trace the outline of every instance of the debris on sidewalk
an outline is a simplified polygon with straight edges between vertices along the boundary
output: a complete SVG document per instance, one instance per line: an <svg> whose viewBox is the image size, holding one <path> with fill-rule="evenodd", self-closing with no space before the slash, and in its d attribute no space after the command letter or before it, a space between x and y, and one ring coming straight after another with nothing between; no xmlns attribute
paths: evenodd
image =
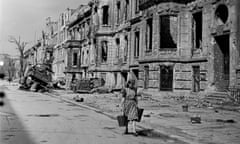
<svg viewBox="0 0 240 144"><path fill-rule="evenodd" d="M151 117L150 114L145 114L144 117Z"/></svg>
<svg viewBox="0 0 240 144"><path fill-rule="evenodd" d="M192 117L191 118L191 123L194 124L200 124L201 122L201 116L200 115L196 115Z"/></svg>
<svg viewBox="0 0 240 144"><path fill-rule="evenodd" d="M237 122L232 119L225 120L221 119L217 119L216 122L229 123L235 123Z"/></svg>
<svg viewBox="0 0 240 144"><path fill-rule="evenodd" d="M83 102L84 100L84 98L80 97L78 95L72 99L75 100L77 102Z"/></svg>

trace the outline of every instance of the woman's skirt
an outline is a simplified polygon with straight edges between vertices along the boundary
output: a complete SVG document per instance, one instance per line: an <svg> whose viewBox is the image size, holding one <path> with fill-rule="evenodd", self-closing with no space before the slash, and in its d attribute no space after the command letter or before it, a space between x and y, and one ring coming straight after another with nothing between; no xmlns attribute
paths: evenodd
<svg viewBox="0 0 240 144"><path fill-rule="evenodd" d="M126 117L127 115L127 119L131 121L133 120L137 120L138 119L138 115L137 104L135 100L125 100L124 104L123 105L123 112Z"/></svg>

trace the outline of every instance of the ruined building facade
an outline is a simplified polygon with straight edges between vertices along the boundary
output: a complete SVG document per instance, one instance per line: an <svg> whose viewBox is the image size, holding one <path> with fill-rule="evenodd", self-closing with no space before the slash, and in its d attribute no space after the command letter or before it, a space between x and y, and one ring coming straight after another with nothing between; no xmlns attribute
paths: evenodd
<svg viewBox="0 0 240 144"><path fill-rule="evenodd" d="M131 1L127 0L100 0L98 1L92 1L92 6L93 24L91 37L93 42L93 47L90 53L96 56L95 57L94 64L89 68L89 72L95 77L99 77L105 79L105 86L110 88L117 89L122 88L128 78L129 68L129 60L130 54L129 56L130 46L130 23Z"/></svg>
<svg viewBox="0 0 240 144"><path fill-rule="evenodd" d="M183 0L179 1L171 0L167 1L159 0L154 1L148 0L139 0L139 8L141 12L141 16L138 29L140 36L135 32L135 36L140 37L140 51L132 58L137 58L136 65L139 77L138 83L139 87L146 89L150 89L162 91L189 91L198 92L204 90L210 85L215 86L217 91L221 91L233 86L238 85L238 81L239 49L239 2L236 0L201 0L191 1ZM133 51L137 50L136 45L132 47Z"/></svg>
<svg viewBox="0 0 240 144"><path fill-rule="evenodd" d="M66 57L67 63L66 61L65 73L66 77L67 87L70 87L71 83L76 79L78 79L76 80L88 78L88 72L87 70L90 63L89 62L89 56L90 58L89 51L91 46L90 31L90 30L91 8L87 5L80 5L78 8L73 11L70 17L69 23L67 27L68 34L67 35L67 40L64 44L64 48L65 48L67 54Z"/></svg>
<svg viewBox="0 0 240 144"><path fill-rule="evenodd" d="M73 78L78 79L96 77L105 79L105 86L115 89L122 88L128 79L137 79L137 87L152 91L194 92L202 91L211 86L215 87L217 91L222 91L234 86L240 85L239 45L240 7L238 0L91 0L88 5L79 7L76 9L68 9L60 15L57 30L52 33L51 38L56 40L53 50L54 59L52 64L55 79L60 78L65 78L69 86Z"/></svg>

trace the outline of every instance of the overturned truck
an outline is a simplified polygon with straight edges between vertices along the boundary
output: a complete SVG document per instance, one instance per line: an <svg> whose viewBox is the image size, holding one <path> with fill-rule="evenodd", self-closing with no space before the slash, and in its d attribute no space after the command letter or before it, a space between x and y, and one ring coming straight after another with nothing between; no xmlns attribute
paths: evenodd
<svg viewBox="0 0 240 144"><path fill-rule="evenodd" d="M52 77L52 73L53 73L50 67L51 66L49 66L45 64L38 64L36 65L30 66L27 68L23 78L20 83L21 84L20 89L29 90L36 92L40 91L48 91L51 86Z"/></svg>

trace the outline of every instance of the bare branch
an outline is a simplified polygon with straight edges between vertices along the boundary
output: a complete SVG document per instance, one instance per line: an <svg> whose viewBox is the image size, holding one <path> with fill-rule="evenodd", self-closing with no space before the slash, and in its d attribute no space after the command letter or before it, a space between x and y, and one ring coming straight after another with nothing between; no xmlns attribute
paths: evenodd
<svg viewBox="0 0 240 144"><path fill-rule="evenodd" d="M28 43L26 42L21 42L21 38L19 35L18 40L13 36L10 36L8 41L11 43L15 44L16 45L18 50L20 54L20 77L24 76L24 50L26 46Z"/></svg>
<svg viewBox="0 0 240 144"><path fill-rule="evenodd" d="M9 42L17 45L17 49L19 49L21 47L20 43L15 37L11 36L10 36L8 40ZM19 39L20 41L20 38Z"/></svg>

